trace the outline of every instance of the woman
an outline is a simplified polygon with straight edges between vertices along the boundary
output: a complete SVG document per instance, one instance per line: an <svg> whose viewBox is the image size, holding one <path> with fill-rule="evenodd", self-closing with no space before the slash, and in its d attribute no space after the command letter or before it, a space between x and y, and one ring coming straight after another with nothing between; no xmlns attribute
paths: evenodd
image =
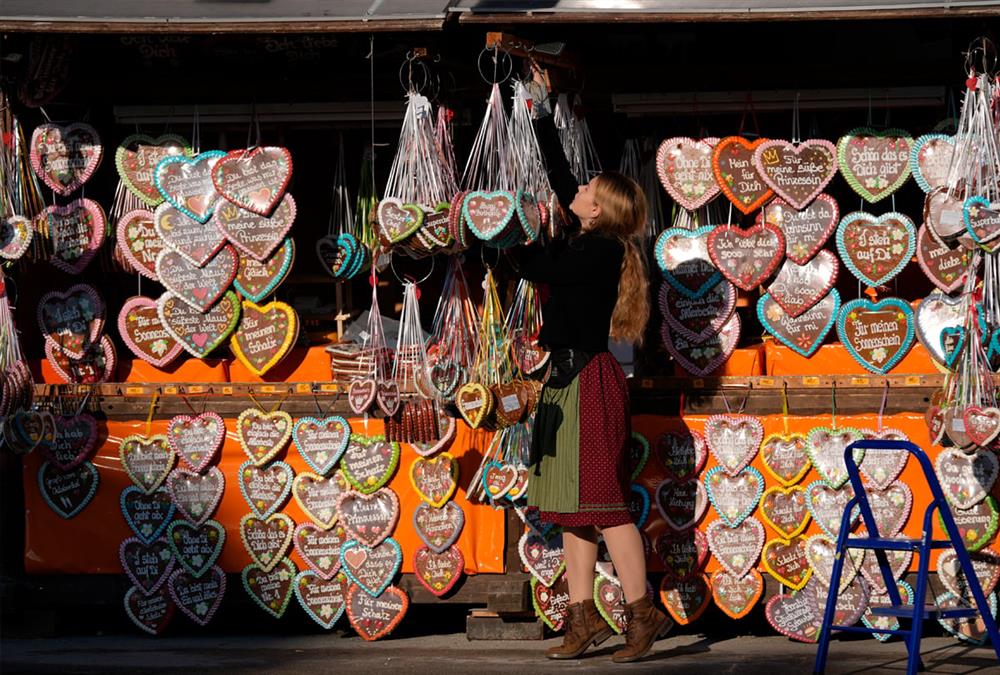
<svg viewBox="0 0 1000 675"><path fill-rule="evenodd" d="M528 488L528 504L540 509L542 520L562 526L570 599L563 645L547 650L546 657L557 659L575 658L612 635L612 631L599 614L592 597L599 531L603 536L627 600L626 646L612 655L615 663L640 660L669 628L670 620L653 605L646 592L645 554L640 535L627 510L629 472L625 464L630 436L628 393L623 371L608 350L608 337L641 343L649 312L646 266L637 238L646 224L645 194L634 181L616 172L603 172L588 183L578 187L563 152L545 100L544 75L536 68L536 133L548 166L550 183L570 222L570 229L545 246L530 246L511 252L512 262L522 278L549 286L539 342L551 352L552 374L545 386L535 421L532 454L533 471Z"/></svg>

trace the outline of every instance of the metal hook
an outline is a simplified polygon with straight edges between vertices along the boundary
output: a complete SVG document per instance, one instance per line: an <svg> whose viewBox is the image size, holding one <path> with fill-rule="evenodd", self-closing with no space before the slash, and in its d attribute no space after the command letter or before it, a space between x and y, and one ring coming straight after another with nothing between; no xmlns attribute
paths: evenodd
<svg viewBox="0 0 1000 675"><path fill-rule="evenodd" d="M507 80L511 75L513 67L513 61L509 53L498 44L491 47L484 48L480 53L477 62L477 67L483 80L489 84L498 84ZM493 77L488 77L484 71L482 57L491 52L493 53ZM498 74L504 72L501 66L506 63L506 71L501 78L498 79Z"/></svg>
<svg viewBox="0 0 1000 675"><path fill-rule="evenodd" d="M402 284L409 282L414 283L418 286L429 278L433 272L435 267L435 256L428 256L432 263L429 270L425 276L420 279L415 281L410 275L404 275L405 278L401 278L395 269L394 263L395 255L395 249L390 249L390 269L397 280Z"/></svg>

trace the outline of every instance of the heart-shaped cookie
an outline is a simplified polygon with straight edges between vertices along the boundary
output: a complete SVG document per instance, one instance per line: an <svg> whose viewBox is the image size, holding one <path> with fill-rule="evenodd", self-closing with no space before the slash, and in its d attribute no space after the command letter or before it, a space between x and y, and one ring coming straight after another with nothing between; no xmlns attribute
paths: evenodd
<svg viewBox="0 0 1000 675"><path fill-rule="evenodd" d="M176 454L195 472L201 472L209 465L221 446L226 434L225 421L215 412L205 412L195 416L181 415L173 417L168 424L166 433L169 444Z"/></svg>
<svg viewBox="0 0 1000 675"><path fill-rule="evenodd" d="M107 225L101 205L91 199L82 198L73 201L65 206L49 206L37 217L45 222L52 245L52 256L48 261L58 269L69 274L80 274L94 258L104 241Z"/></svg>
<svg viewBox="0 0 1000 675"><path fill-rule="evenodd" d="M702 227L692 230L681 228L670 228L663 231L657 238L654 248L654 256L658 266L669 284L685 297L693 299L701 297L722 280L722 273L713 265L708 249L708 238L714 227Z"/></svg>
<svg viewBox="0 0 1000 675"><path fill-rule="evenodd" d="M231 151L217 161L211 171L211 179L220 195L240 208L265 216L271 214L284 195L292 174L292 155L285 147L265 146Z"/></svg>
<svg viewBox="0 0 1000 675"><path fill-rule="evenodd" d="M774 280L767 288L768 294L784 311L791 318L799 317L827 295L835 284L838 276L839 264L835 255L829 251L823 250L804 265L800 265L790 260L785 260Z"/></svg>
<svg viewBox="0 0 1000 675"><path fill-rule="evenodd" d="M166 581L174 566L174 557L166 541L161 539L148 544L137 537L131 537L122 541L119 550L119 559L125 573L131 581L143 594L148 596L156 592Z"/></svg>
<svg viewBox="0 0 1000 675"><path fill-rule="evenodd" d="M34 228L30 219L15 215L0 219L0 258L7 260L19 260L28 249L33 239Z"/></svg>
<svg viewBox="0 0 1000 675"><path fill-rule="evenodd" d="M436 553L426 547L420 547L414 555L413 564L415 577L426 589L434 595L440 597L446 595L455 585L462 576L464 569L464 558L460 550L456 547L452 547L441 553Z"/></svg>
<svg viewBox="0 0 1000 675"><path fill-rule="evenodd" d="M903 214L893 211L877 216L861 211L855 211L844 216L839 223L836 235L837 248L845 265L853 275L871 287L881 286L897 276L912 258L916 249L916 229L912 220Z"/></svg>
<svg viewBox="0 0 1000 675"><path fill-rule="evenodd" d="M955 195L946 188L942 187L934 190L926 196L923 210L924 224L928 230L930 235L944 245L952 245L962 236L969 236L965 226L964 211L964 205L960 191Z"/></svg>
<svg viewBox="0 0 1000 675"><path fill-rule="evenodd" d="M532 594L532 603L536 614L550 630L559 631L563 628L569 605L569 592L568 583L563 576L550 588L539 582L538 578L532 577L530 581L530 586Z"/></svg>
<svg viewBox="0 0 1000 675"><path fill-rule="evenodd" d="M226 537L225 528L218 521L208 520L196 526L186 520L176 520L167 527L166 539L178 562L190 574L196 577L201 577L210 570L221 553Z"/></svg>
<svg viewBox="0 0 1000 675"><path fill-rule="evenodd" d="M386 197L379 202L376 211L376 222L380 231L380 238L385 244L390 245L398 243L406 239L419 230L423 223L424 213L419 206L412 204L405 204L399 199L392 197Z"/></svg>
<svg viewBox="0 0 1000 675"><path fill-rule="evenodd" d="M712 166L716 181L721 191L734 206L744 214L749 214L761 207L773 196L773 191L763 181L753 161L753 155L756 148L767 139L760 139L749 141L735 135L721 139L715 146L712 155Z"/></svg>
<svg viewBox="0 0 1000 675"><path fill-rule="evenodd" d="M839 209L836 201L828 194L819 194L816 199L799 211L782 198L775 198L764 207L757 219L776 224L782 229L786 243L786 257L797 264L805 264L820 250L839 224Z"/></svg>
<svg viewBox="0 0 1000 675"><path fill-rule="evenodd" d="M761 562L765 570L782 585L798 590L804 587L812 574L812 570L805 553L805 540L801 537L797 537L790 540L781 538L769 540L764 546L762 551Z"/></svg>
<svg viewBox="0 0 1000 675"><path fill-rule="evenodd" d="M985 624L981 617L973 616L974 617L950 618L939 618L938 621L944 629L961 641L977 645L984 645L989 639ZM968 602L948 591L937 596L934 601L935 605L942 610L945 610L968 606ZM987 598L990 613L995 617L997 613L997 594L990 594Z"/></svg>
<svg viewBox="0 0 1000 675"><path fill-rule="evenodd" d="M808 443L805 449L815 469L827 484L834 489L840 488L848 479L847 465L845 460L844 451L851 444L864 438L862 432L857 429L848 427L834 429L827 427L816 427L807 434ZM854 449L853 457L856 464L860 463L864 456L864 449Z"/></svg>
<svg viewBox="0 0 1000 675"><path fill-rule="evenodd" d="M399 517L399 499L391 488L382 488L372 494L364 494L356 492L346 492L341 495L337 503L336 516L349 536L365 546L373 547L387 539L394 529Z"/></svg>
<svg viewBox="0 0 1000 675"><path fill-rule="evenodd" d="M293 593L292 588L298 571L294 562L288 558L282 558L272 570L266 571L256 563L252 563L244 568L241 575L244 588L254 602L274 618L281 618L286 610Z"/></svg>
<svg viewBox="0 0 1000 675"><path fill-rule="evenodd" d="M271 462L262 467L255 464L251 459L240 465L238 473L240 491L252 511L260 518L266 518L280 508L290 493L292 485L294 472L287 463L280 461Z"/></svg>
<svg viewBox="0 0 1000 675"><path fill-rule="evenodd" d="M343 544L349 539L346 530L340 526L336 526L327 531L311 523L301 523L295 527L293 535L293 543L295 550L306 565L323 579L332 579L341 568L341 551Z"/></svg>
<svg viewBox="0 0 1000 675"><path fill-rule="evenodd" d="M156 300L140 295L127 300L119 313L118 322L119 334L126 346L139 358L158 368L163 368L177 358L184 349L165 328L160 318Z"/></svg>
<svg viewBox="0 0 1000 675"><path fill-rule="evenodd" d="M409 598L404 590L391 585L379 597L374 598L357 586L351 586L347 593L347 611L350 624L362 639L369 641L375 641L388 635L403 619L409 606Z"/></svg>
<svg viewBox="0 0 1000 675"><path fill-rule="evenodd" d="M827 140L810 139L795 145L783 140L769 140L759 145L754 151L754 163L765 183L771 187L776 194L795 208L801 210L816 198L837 172L836 147Z"/></svg>
<svg viewBox="0 0 1000 675"><path fill-rule="evenodd" d="M745 576L736 576L723 569L719 569L711 577L712 596L717 607L723 611L729 618L738 619L744 617L756 606L764 591L764 583L763 578L759 572L752 568Z"/></svg>
<svg viewBox="0 0 1000 675"><path fill-rule="evenodd" d="M945 293L950 293L962 287L964 283L971 258L971 252L963 246L953 248L938 241L932 236L926 224L922 224L918 230L917 236L916 255L919 266L924 273L936 287Z"/></svg>
<svg viewBox="0 0 1000 675"><path fill-rule="evenodd" d="M304 417L297 420L293 428L292 439L300 455L311 469L321 475L327 475L340 459L350 442L351 428L350 423L343 416L329 416L322 419L311 417Z"/></svg>
<svg viewBox="0 0 1000 675"><path fill-rule="evenodd" d="M721 519L731 527L735 527L745 520L756 508L764 489L764 479L758 470L752 467L746 467L734 476L729 474L721 467L714 467L707 472L704 478L707 496Z"/></svg>
<svg viewBox="0 0 1000 675"><path fill-rule="evenodd" d="M681 207L691 212L702 207L718 195L720 188L715 179L713 168L713 149L720 140L716 138L706 138L698 140L686 137L673 137L662 141L657 151L656 158L657 173L664 188Z"/></svg>
<svg viewBox="0 0 1000 675"><path fill-rule="evenodd" d="M886 586L881 571L876 554L869 550L861 561L860 571L872 589L872 593L887 594ZM905 575L908 570L913 557L913 551L885 551L893 579L898 580Z"/></svg>
<svg viewBox="0 0 1000 675"><path fill-rule="evenodd" d="M715 334L703 342L692 342L680 335L674 335L665 323L661 328L664 347L682 368L693 376L708 376L728 360L738 344L741 330L740 314L734 313L727 323Z"/></svg>
<svg viewBox="0 0 1000 675"><path fill-rule="evenodd" d="M262 376L281 361L291 349L298 335L299 326L297 314L291 306L283 302L273 301L261 307L248 300L242 300L242 317L238 327L231 337L230 346L235 356L255 375Z"/></svg>
<svg viewBox="0 0 1000 675"><path fill-rule="evenodd" d="M294 239L286 238L280 247L276 250L263 262L259 262L248 256L241 256L239 262L236 276L233 283L242 296L256 303L260 303L276 289L284 280L288 274L294 261L295 253Z"/></svg>
<svg viewBox="0 0 1000 675"><path fill-rule="evenodd" d="M763 427L759 419L748 415L726 414L710 416L705 422L704 435L708 448L718 463L728 474L735 476L741 472L756 455L763 436Z"/></svg>
<svg viewBox="0 0 1000 675"><path fill-rule="evenodd" d="M1000 245L1000 210L1000 204L992 203L985 197L977 195L967 198L963 205L963 217L966 230L975 242L991 253L996 251Z"/></svg>
<svg viewBox="0 0 1000 675"><path fill-rule="evenodd" d="M402 551L395 539L389 538L372 547L366 546L355 540L346 541L341 548L342 569L349 579L372 597L379 597L389 586L401 567L402 559Z"/></svg>
<svg viewBox="0 0 1000 675"><path fill-rule="evenodd" d="M150 635L160 635L165 631L172 617L175 607L166 585L162 585L157 591L147 596L136 586L131 587L125 594L123 602L126 614L134 625Z"/></svg>
<svg viewBox="0 0 1000 675"><path fill-rule="evenodd" d="M806 539L804 549L806 558L813 571L813 575L824 587L829 588L831 580L834 561L836 557L836 541L822 534L817 534ZM839 586L841 591L850 585L860 572L860 566L866 554L865 550L855 549L848 549L848 553L843 564Z"/></svg>
<svg viewBox="0 0 1000 675"><path fill-rule="evenodd" d="M943 365L946 361L943 345L942 336L946 329L960 327L964 325L967 307L965 299L961 296L953 297L938 291L934 291L919 303L915 313L915 332L918 339L932 357Z"/></svg>
<svg viewBox="0 0 1000 675"><path fill-rule="evenodd" d="M707 577L699 575L688 579L676 580L666 576L662 579L660 589L660 598L671 617L677 624L686 625L698 619L704 612L712 598Z"/></svg>
<svg viewBox="0 0 1000 675"><path fill-rule="evenodd" d="M123 490L120 499L120 507L124 519L134 534L147 544L155 540L164 532L171 521L175 511L175 507L169 493L165 488L160 488L149 494L134 486L130 486Z"/></svg>
<svg viewBox="0 0 1000 675"><path fill-rule="evenodd" d="M987 447L1000 435L1000 408L993 407L969 406L964 409L963 418L966 433L976 446Z"/></svg>
<svg viewBox="0 0 1000 675"><path fill-rule="evenodd" d="M164 157L154 168L154 185L167 202L186 215L202 223L207 222L221 198L212 182L212 170L219 160L227 154L222 151L214 150L201 153L193 157L179 156Z"/></svg>
<svg viewBox="0 0 1000 675"><path fill-rule="evenodd" d="M209 573L199 578L183 569L176 569L171 576L168 585L170 594L177 607L190 619L201 626L207 625L214 615L220 605L226 589L226 576L223 570L218 566L212 566Z"/></svg>
<svg viewBox="0 0 1000 675"><path fill-rule="evenodd" d="M899 477L905 467L910 455L906 450L874 450L866 453L859 466L860 471L870 484L877 489L885 489ZM866 439L909 441L905 433L896 429L884 428L879 431L869 430L862 430Z"/></svg>
<svg viewBox="0 0 1000 675"><path fill-rule="evenodd" d="M841 307L837 322L837 331L841 341L855 360L866 369L877 374L887 374L906 354L912 345L914 336L914 314L909 304L898 298L887 298L875 303L865 299L850 300Z"/></svg>
<svg viewBox="0 0 1000 675"><path fill-rule="evenodd" d="M792 539L804 531L809 521L810 515L807 504L805 490L799 486L794 486L787 488L779 486L772 486L763 493L760 503L760 513L763 520L780 535L787 539Z"/></svg>
<svg viewBox="0 0 1000 675"><path fill-rule="evenodd" d="M181 516L198 526L204 523L214 512L221 501L225 483L224 475L218 467L212 467L203 475L181 468L174 469L167 478L166 486Z"/></svg>
<svg viewBox="0 0 1000 675"><path fill-rule="evenodd" d="M266 413L256 408L248 408L241 413L237 419L237 434L242 448L248 457L258 466L264 466L285 448L292 433L292 417L286 412L278 410Z"/></svg>
<svg viewBox="0 0 1000 675"><path fill-rule="evenodd" d="M683 481L665 480L658 485L654 497L657 508L665 522L672 530L681 531L691 528L699 521L706 511L708 503L708 497L704 486L701 481L694 477Z"/></svg>
<svg viewBox="0 0 1000 675"><path fill-rule="evenodd" d="M453 456L448 453L442 453L432 458L417 458L410 467L410 481L420 498L435 507L440 507L449 500L456 490L459 470L459 465Z"/></svg>
<svg viewBox="0 0 1000 675"><path fill-rule="evenodd" d="M806 451L808 440L803 434L794 433L790 434L771 434L763 440L760 449L760 453L765 469L784 486L794 485L803 477L811 466L811 462Z"/></svg>
<svg viewBox="0 0 1000 675"><path fill-rule="evenodd" d="M526 531L521 537L518 544L518 551L523 565L540 583L551 588L565 569L565 561L563 549L562 530L551 533L547 538L533 531Z"/></svg>
<svg viewBox="0 0 1000 675"><path fill-rule="evenodd" d="M832 488L822 479L809 484L806 488L806 502L810 512L817 525L832 538L836 538L839 533L845 508L854 495L851 485L847 484L838 489ZM851 516L850 522L852 527L857 522L860 510L856 507Z"/></svg>
<svg viewBox="0 0 1000 675"><path fill-rule="evenodd" d="M210 223L203 223L168 203L162 203L153 213L153 227L163 245L172 250L195 267L202 267L212 259L226 244L226 236Z"/></svg>
<svg viewBox="0 0 1000 675"><path fill-rule="evenodd" d="M291 194L285 194L275 209L266 216L240 207L233 204L222 204L217 207L211 219L211 224L243 254L261 262L265 262L284 240L295 220L297 211L296 203Z"/></svg>
<svg viewBox="0 0 1000 675"><path fill-rule="evenodd" d="M171 292L164 293L157 301L157 310L163 327L185 350L197 358L204 358L227 339L238 323L240 314L240 302L235 292L229 291L207 312L202 313Z"/></svg>
<svg viewBox="0 0 1000 675"><path fill-rule="evenodd" d="M774 271L783 259L786 246L783 233L778 226L763 220L754 226L744 229L734 225L720 225L713 228L707 239L707 249L712 262L724 277L742 290L749 291L761 285Z"/></svg>
<svg viewBox="0 0 1000 675"><path fill-rule="evenodd" d="M936 567L939 579L944 587L953 594L967 600L971 605L975 603L970 585L959 562L955 549L947 549L942 551L937 560ZM988 549L970 555L973 570L984 595L990 595L1000 580L1000 553Z"/></svg>
<svg viewBox="0 0 1000 675"><path fill-rule="evenodd" d="M442 552L454 544L458 539L464 525L464 514L461 507L454 502L449 502L440 508L435 508L422 501L414 510L412 518L414 529L425 545L433 551ZM542 536L548 533L548 529L543 532L537 532Z"/></svg>
<svg viewBox="0 0 1000 675"><path fill-rule="evenodd" d="M338 504L341 496L350 491L350 486L342 472L338 471L328 478L309 472L299 473L294 479L292 487L292 493L296 501L305 514L315 523L324 529L331 529L338 519Z"/></svg>
<svg viewBox="0 0 1000 675"><path fill-rule="evenodd" d="M703 343L725 325L735 311L736 301L736 289L730 282L723 280L716 284L699 298L692 299L683 295L667 283L661 284L659 294L659 307L672 332L679 334L690 340Z"/></svg>
<svg viewBox="0 0 1000 675"><path fill-rule="evenodd" d="M765 606L765 615L769 624L779 633L799 642L814 643L818 640L823 621L823 608L819 607L814 593L806 589L792 594L779 594L772 597Z"/></svg>
<svg viewBox="0 0 1000 675"><path fill-rule="evenodd" d="M757 302L757 311L758 319L763 327L780 342L797 353L807 358L813 355L821 346L836 321L840 307L840 295L836 289L831 289L828 294L811 307L796 317L790 316L769 293L762 296Z"/></svg>
<svg viewBox="0 0 1000 675"><path fill-rule="evenodd" d="M66 416L60 415L55 418L55 433L49 438L42 439L41 448L45 455L59 471L66 472L78 465L88 458L96 445L98 438L98 427L97 420L90 414L82 412L78 415Z"/></svg>
<svg viewBox="0 0 1000 675"><path fill-rule="evenodd" d="M764 526L754 518L747 518L735 527L728 526L721 520L713 521L707 528L706 536L710 550L719 561L723 568L736 577L743 577L757 564L765 539Z"/></svg>
<svg viewBox="0 0 1000 675"><path fill-rule="evenodd" d="M345 476L354 487L367 495L378 490L392 478L398 465L400 454L399 443L386 441L383 436L367 436L360 434L352 434L347 448L341 460L341 466Z"/></svg>
<svg viewBox="0 0 1000 675"><path fill-rule="evenodd" d="M82 358L90 346L97 343L104 325L105 307L100 295L92 286L85 284L77 284L62 292L51 292L44 294L38 302L36 315L39 327L46 343L58 349L69 358Z"/></svg>
<svg viewBox="0 0 1000 675"><path fill-rule="evenodd" d="M187 140L177 134L167 134L155 137L143 134L133 134L122 140L115 153L115 163L120 179L129 191L147 205L154 207L161 203L164 198L155 185L154 174L156 166L162 159L172 156L191 156L193 152Z"/></svg>
<svg viewBox="0 0 1000 675"><path fill-rule="evenodd" d="M162 250L157 259L156 270L161 282L175 297L181 300L200 313L207 313L226 292L236 275L238 264L238 258L231 246L225 246L208 262L202 267L197 267L173 250Z"/></svg>
<svg viewBox="0 0 1000 675"><path fill-rule="evenodd" d="M898 481L883 489L868 489L866 493L879 535L883 537L894 537L901 532L909 516L912 506L913 499L911 490L905 483Z"/></svg>
<svg viewBox="0 0 1000 675"><path fill-rule="evenodd" d="M64 126L53 123L44 123L35 128L31 137L29 157L33 170L46 185L59 195L68 195L80 188L88 181L100 164L103 154L103 147L98 133L91 125L83 123L74 123Z"/></svg>
<svg viewBox="0 0 1000 675"><path fill-rule="evenodd" d="M987 450L977 450L968 454L954 448L947 448L940 451L935 460L935 472L948 501L958 509L969 509L985 499L990 492L996 480L1000 464L995 453Z"/></svg>
<svg viewBox="0 0 1000 675"><path fill-rule="evenodd" d="M376 384L375 379L357 379L352 381L348 388L348 402L351 409L356 415L363 415L371 406L374 402L376 394Z"/></svg>
<svg viewBox="0 0 1000 675"><path fill-rule="evenodd" d="M242 517L239 524L240 537L251 560L259 566L263 572L269 572L276 567L283 558L291 545L295 525L290 517L282 513L276 513L265 519L258 518L253 514L248 514Z"/></svg>
<svg viewBox="0 0 1000 675"><path fill-rule="evenodd" d="M947 186L952 160L955 143L954 137L938 133L932 133L920 136L913 143L910 156L911 171L916 182L925 193Z"/></svg>
<svg viewBox="0 0 1000 675"><path fill-rule="evenodd" d="M706 442L701 433L688 429L670 431L660 434L656 439L655 447L656 457L666 473L667 478L676 481L684 481L700 473L706 462L708 455Z"/></svg>
<svg viewBox="0 0 1000 675"><path fill-rule="evenodd" d="M326 630L330 629L344 613L346 605L346 598L350 583L346 576L342 574L334 578L327 579L311 570L298 572L293 587L295 595L300 605L310 618Z"/></svg>
<svg viewBox="0 0 1000 675"><path fill-rule="evenodd" d="M709 554L709 547L707 539L704 533L696 528L683 532L674 532L666 528L656 540L655 548L668 576L676 580L688 579L699 574L706 564Z"/></svg>
<svg viewBox="0 0 1000 675"><path fill-rule="evenodd" d="M90 502L96 493L99 483L99 471L90 461L83 461L67 471L60 471L53 463L46 461L39 467L37 478L39 491L44 501L56 514L65 519L69 519L79 514Z"/></svg>
<svg viewBox="0 0 1000 675"><path fill-rule="evenodd" d="M133 483L148 493L153 492L166 479L174 464L176 456L169 444L166 436L161 434L148 436L136 435L127 436L121 440L119 447L119 456L123 468Z"/></svg>
<svg viewBox="0 0 1000 675"><path fill-rule="evenodd" d="M868 202L874 203L897 191L908 179L911 171L910 158L914 142L909 133L897 128L878 130L868 127L860 127L850 131L839 139L837 146L838 162L841 174L853 190Z"/></svg>
<svg viewBox="0 0 1000 675"><path fill-rule="evenodd" d="M114 381L117 358L114 345L109 336L103 335L99 341L89 345L81 358L74 358L69 356L61 349L47 342L44 348L46 358L55 373L66 383L87 384Z"/></svg>

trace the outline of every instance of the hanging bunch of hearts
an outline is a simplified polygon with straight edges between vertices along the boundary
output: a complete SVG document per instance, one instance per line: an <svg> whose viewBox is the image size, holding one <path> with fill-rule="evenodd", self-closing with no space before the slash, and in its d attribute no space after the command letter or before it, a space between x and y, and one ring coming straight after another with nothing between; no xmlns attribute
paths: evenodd
<svg viewBox="0 0 1000 675"><path fill-rule="evenodd" d="M395 474L399 462L400 448L398 443L387 441L384 437L353 434L341 462L343 475L353 489L343 493L338 499L336 513L347 540L341 545L340 554L342 569L349 583L345 591L346 609L350 624L362 639L370 641L385 637L400 623L409 606L409 598L405 591L393 583L402 563L402 552L399 543L391 536L399 519L400 508L398 495L387 485Z"/></svg>
<svg viewBox="0 0 1000 675"><path fill-rule="evenodd" d="M7 290L6 277L0 269L0 416L5 420L0 431L5 441L4 447L16 454L25 454L33 450L43 439L51 436L51 425L47 424L49 418L34 410L34 379L26 363L21 347Z"/></svg>
<svg viewBox="0 0 1000 675"><path fill-rule="evenodd" d="M586 119L585 110L579 97L575 95L572 102L567 94L559 94L553 112L554 123L559 133L561 144L573 174L582 185L601 172L602 168Z"/></svg>
<svg viewBox="0 0 1000 675"><path fill-rule="evenodd" d="M75 284L63 292L55 291L44 294L38 302L36 317L40 331L44 339L46 360L58 376L67 383L83 383L90 384L114 380L116 361L115 347L109 336L103 334L105 322L105 304L97 290L88 284Z"/></svg>
<svg viewBox="0 0 1000 675"><path fill-rule="evenodd" d="M377 291L378 285L374 270L369 278L372 288L372 301L370 306L364 340L360 351L359 364L356 374L348 386L348 403L352 411L358 415L367 415L375 404L384 417L390 417L398 411L400 404L400 392L395 380L391 377L393 358L392 352L387 346L379 307Z"/></svg>
<svg viewBox="0 0 1000 675"><path fill-rule="evenodd" d="M430 382L436 398L442 401L452 401L460 384L467 380L476 363L478 343L478 318L476 308L471 298L462 263L456 256L448 259L448 267L433 321L431 335L426 343Z"/></svg>
<svg viewBox="0 0 1000 675"><path fill-rule="evenodd" d="M5 92L0 90L0 132L7 141L0 146L0 217L0 258L11 261L21 259L33 246L32 257L37 258L43 257L38 239L34 238L35 220L45 207L38 178L31 166L31 154L22 125L15 115Z"/></svg>
<svg viewBox="0 0 1000 675"><path fill-rule="evenodd" d="M448 190L455 180L444 162L430 101L424 96L411 88L407 95L408 100L396 156L391 167L383 198L377 203L376 220L380 242L383 247L403 250L415 257L421 257L441 251L454 252L459 246L449 227L452 194Z"/></svg>
<svg viewBox="0 0 1000 675"><path fill-rule="evenodd" d="M534 241L538 236L545 217L539 199L548 199L552 189L547 188L547 179L531 121L527 90L519 82L515 86L513 124L505 111L499 85L494 81L484 116L475 139L463 173L460 192L452 200L451 231L461 247L468 247L475 238L494 248L507 248ZM531 191L544 192L538 196Z"/></svg>
<svg viewBox="0 0 1000 675"><path fill-rule="evenodd" d="M333 180L331 212L326 235L316 241L316 252L325 271L337 280L351 279L366 268L371 254L363 243L364 239L361 234L362 224L368 217L368 209L362 210L361 193L366 189L371 190L370 150L365 150L368 158L362 165L362 181L358 198L358 212L354 211L346 181L343 139L341 134L338 145L338 157Z"/></svg>
<svg viewBox="0 0 1000 675"><path fill-rule="evenodd" d="M521 279L515 289L513 302L506 319L507 334L511 342L511 357L518 370L525 375L531 375L543 369L549 360L549 353L539 346L538 339L542 324L541 303L537 287L531 282Z"/></svg>
<svg viewBox="0 0 1000 675"><path fill-rule="evenodd" d="M242 411L237 420L237 434L241 447L249 459L238 468L238 484L251 511L241 518L239 526L240 537L250 562L242 570L241 576L243 588L257 606L274 618L282 618L294 593L298 568L289 555L296 526L291 517L278 511L294 488L293 471L281 458L293 434L292 418L288 413L277 409L267 412L255 406ZM335 521L335 500L331 503L331 495L324 495L321 509L316 505L323 522ZM305 512L313 517L307 506L315 506L312 502L303 502L297 491L296 497ZM337 484L322 479L323 485L336 489Z"/></svg>
<svg viewBox="0 0 1000 675"><path fill-rule="evenodd" d="M61 402L57 412L20 412L7 418L3 426L3 436L6 444L16 451L19 446L27 452L39 448L45 458L38 471L37 478L39 491L44 501L56 514L65 519L71 519L83 511L95 495L100 482L100 476L97 468L90 459L98 440L99 433L96 419L84 410L87 400L86 396L78 405L75 401Z"/></svg>

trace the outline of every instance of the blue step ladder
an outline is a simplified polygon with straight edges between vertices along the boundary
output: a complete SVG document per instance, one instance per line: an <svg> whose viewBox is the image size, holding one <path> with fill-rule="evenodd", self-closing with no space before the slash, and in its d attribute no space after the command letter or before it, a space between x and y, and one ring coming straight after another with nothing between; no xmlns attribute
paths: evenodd
<svg viewBox="0 0 1000 675"><path fill-rule="evenodd" d="M817 675L824 674L832 631L899 635L904 637L908 653L907 675L912 675L925 669L919 655L923 621L941 618L957 618L981 615L991 643L1000 664L1000 635L986 597L975 574L967 551L930 460L925 452L914 444L904 440L859 440L846 448L844 455L854 496L845 507L837 542L836 551L814 669ZM884 538L879 534L853 453L859 449L869 452L905 450L918 459L933 498L923 515L923 534L920 539L900 538ZM890 605L871 607L874 616L890 616L911 620L909 628L889 629L833 625L844 560L847 556L847 549L867 549L874 552L890 599ZM960 607L944 609L924 604L927 589L931 549L954 548L977 607ZM918 557L918 573L914 591L914 605L903 604L885 551L913 551ZM868 532L865 536L850 536L851 513L857 508ZM933 515L937 510L949 539L933 540Z"/></svg>

